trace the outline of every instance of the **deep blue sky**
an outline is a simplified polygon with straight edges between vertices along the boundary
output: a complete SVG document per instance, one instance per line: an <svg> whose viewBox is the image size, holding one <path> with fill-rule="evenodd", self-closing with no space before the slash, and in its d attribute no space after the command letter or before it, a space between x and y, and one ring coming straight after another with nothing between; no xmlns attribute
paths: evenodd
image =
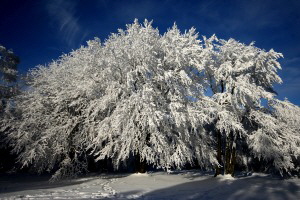
<svg viewBox="0 0 300 200"><path fill-rule="evenodd" d="M194 26L201 35L209 36L215 33L220 38L227 39L231 37L247 44L254 40L258 47L268 50L272 48L276 51L283 53L285 58L280 60L283 68L279 73L283 79L284 83L276 88L280 99L286 97L292 102L300 105L300 0L205 0L201 1L185 0L139 0L53 0L0 0L0 44L12 49L22 59L18 69L24 74L28 69L40 64L45 64L58 57L63 53L67 53L81 45L85 45L87 40L97 37L105 40L111 32L116 32L118 28L124 28L125 24L132 23L135 17L142 21L146 18L154 21L153 25L163 33L176 22L182 31Z"/></svg>

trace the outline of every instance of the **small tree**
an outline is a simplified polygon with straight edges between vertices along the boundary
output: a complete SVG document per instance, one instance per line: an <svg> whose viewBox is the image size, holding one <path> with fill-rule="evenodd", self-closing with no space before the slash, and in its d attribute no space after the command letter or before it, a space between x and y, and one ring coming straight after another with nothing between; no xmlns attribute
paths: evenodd
<svg viewBox="0 0 300 200"><path fill-rule="evenodd" d="M6 135L11 127L10 127L8 122L12 116L13 112L13 99L17 94L18 89L17 84L17 66L19 63L19 58L10 50L8 50L4 47L0 45L0 150L2 158L0 164L0 170L6 169L11 164L10 159L13 159L13 157L9 155L9 150L7 147L7 139Z"/></svg>
<svg viewBox="0 0 300 200"><path fill-rule="evenodd" d="M14 83L17 81L17 66L19 63L19 58L10 50L8 50L4 47L0 45L0 96L0 100L1 98L0 107L0 112L3 113L5 109L8 99L13 96L16 95L16 87Z"/></svg>

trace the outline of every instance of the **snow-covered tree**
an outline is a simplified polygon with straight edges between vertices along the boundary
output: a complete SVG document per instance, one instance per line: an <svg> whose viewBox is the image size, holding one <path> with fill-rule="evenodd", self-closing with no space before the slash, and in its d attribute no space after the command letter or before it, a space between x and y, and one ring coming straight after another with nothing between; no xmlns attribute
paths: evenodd
<svg viewBox="0 0 300 200"><path fill-rule="evenodd" d="M253 43L246 45L233 39L225 40L218 40L215 35L210 38L204 38L206 55L205 64L205 73L212 96L210 97L219 105L215 105L215 126L217 145L217 157L219 164L223 165L225 174L233 174L236 160L236 151L242 146L237 146L247 142L247 146L252 150L251 154L266 159L272 159L273 164L278 171L284 169L288 171L293 168L291 164L292 155L298 155L291 152L298 152L297 146L299 139L299 135L296 129L287 129L294 120L290 120L291 116L283 115L283 110L276 99L276 93L273 89L273 84L282 82L276 71L281 68L277 59L283 56L273 50L267 51L255 47ZM299 107L289 104L297 119L299 116ZM262 103L262 99L272 103L275 107L266 108ZM271 137L272 141L262 140L262 137ZM216 169L216 175L221 173L220 165ZM291 144L291 139L296 139ZM276 125L276 132L274 129L274 125ZM282 138L280 142L279 138Z"/></svg>
<svg viewBox="0 0 300 200"><path fill-rule="evenodd" d="M196 158L201 166L208 166L215 162L213 153L210 149L209 140L201 122L206 120L196 110L189 98L203 96L202 79L193 72L192 66L200 68L202 47L199 43L195 29L191 29L182 35L176 25L162 36L151 25L147 20L142 26L136 21L131 25L127 26L127 30L119 30L119 34L113 34L104 45L108 67L113 71L115 79L110 81L111 85L107 90L105 96L97 100L91 106L94 112L103 108L103 102L113 104L103 119L95 127L97 131L93 143L94 152L98 155L97 159L112 158L117 168L122 161L126 161L132 154L139 160L162 168L181 167L188 163L193 163Z"/></svg>
<svg viewBox="0 0 300 200"><path fill-rule="evenodd" d="M17 78L17 66L19 63L19 59L11 50L7 50L4 46L0 45L0 113L3 113L7 103L8 99L13 96L16 95L16 87L14 83L16 82Z"/></svg>
<svg viewBox="0 0 300 200"><path fill-rule="evenodd" d="M53 178L58 178L78 173L86 169L86 150L88 138L85 127L85 114L84 110L92 99L97 98L101 95L101 91L105 85L102 85L100 74L102 64L97 62L96 58L101 56L101 47L97 39L88 43L88 47L83 47L67 55L63 55L60 59L49 64L49 66L40 66L30 71L29 76L29 83L30 87L19 96L16 101L17 109L21 118L11 122L15 129L10 135L14 147L14 151L19 154L19 160L23 166L29 166L39 172L50 171L59 165L59 169Z"/></svg>
<svg viewBox="0 0 300 200"><path fill-rule="evenodd" d="M214 36L200 40L194 28L182 33L175 25L162 35L147 20L141 25L136 19L133 24L127 25L125 30L120 29L103 43L98 39L91 40L86 47L82 47L45 66L40 66L30 71L29 88L17 98L16 105L19 117L11 120L12 130L10 136L14 150L19 156L19 161L24 166L30 166L39 172L57 170L53 179L76 174L87 169L88 160L92 155L96 161L111 159L115 169L133 159L138 165L138 171L144 172L146 164L165 169L180 168L188 164L197 164L203 168L216 168L216 175L220 174L222 165L226 174L233 174L236 157L245 153L240 149L244 144L251 155L271 162L276 169L287 172L296 169L293 164L299 154L299 107L287 102L276 100L276 94L273 89L273 84L282 82L276 71L281 68L277 60L283 55L272 50L266 51L255 47L253 43L246 45L233 39L219 40ZM262 104L263 99L268 102L269 107ZM291 112L295 115L297 119L292 118ZM284 112L287 108L293 111ZM270 144L271 148L264 148Z"/></svg>
<svg viewBox="0 0 300 200"><path fill-rule="evenodd" d="M194 68L201 68L202 47L194 28L182 34L175 25L163 35L151 26L151 22L145 21L142 26L137 20L132 24L127 26L127 30L121 30L116 34L112 34L106 42L102 44L97 40L88 41L88 45L61 57L47 66L40 66L30 72L31 88L19 96L17 104L21 114L21 119L16 122L15 131L11 135L15 152L19 153L19 160L25 166L29 165L41 172L61 165L54 178L70 172L75 173L85 168L84 159L88 151L99 160L111 158L116 168L133 156L141 165L147 163L166 169L173 167L181 167L188 163L198 162L202 167L209 167L216 162L210 139L203 126L206 119L202 112L198 112L198 108L191 98L198 98L203 97L203 80L194 72Z"/></svg>

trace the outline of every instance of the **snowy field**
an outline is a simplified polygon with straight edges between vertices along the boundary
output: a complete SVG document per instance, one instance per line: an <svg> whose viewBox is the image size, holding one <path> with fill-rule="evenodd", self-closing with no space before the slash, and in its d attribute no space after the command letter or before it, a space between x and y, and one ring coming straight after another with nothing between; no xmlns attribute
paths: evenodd
<svg viewBox="0 0 300 200"><path fill-rule="evenodd" d="M45 176L40 177L29 175L2 175L0 178L0 199L122 199L161 200L184 199L219 200L231 199L234 200L269 200L300 200L300 179L296 178L295 179L281 180L280 178L262 174L253 174L250 176L234 178L228 177L221 177L215 178L210 174L206 174L195 171L182 171L169 173L163 172L158 172L143 174L111 174L91 175L71 180L54 183L48 183L49 177Z"/></svg>

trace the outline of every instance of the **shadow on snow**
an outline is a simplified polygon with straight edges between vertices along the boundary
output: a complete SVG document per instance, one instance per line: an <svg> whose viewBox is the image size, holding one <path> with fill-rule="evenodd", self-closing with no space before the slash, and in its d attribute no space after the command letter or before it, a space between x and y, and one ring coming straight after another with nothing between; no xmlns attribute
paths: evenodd
<svg viewBox="0 0 300 200"><path fill-rule="evenodd" d="M245 178L236 178L232 180L226 180L226 179L210 177L206 179L197 181L193 181L186 183L167 188L156 190L145 194L135 199L145 200L164 199L172 200L173 199L180 199L215 200L228 200L226 199L235 200L266 200L270 199L275 200L300 200L300 186L295 183L288 180L283 180L280 178L270 177L250 176ZM125 193L121 193L118 195L125 197L129 194L132 196L140 191L130 191Z"/></svg>

